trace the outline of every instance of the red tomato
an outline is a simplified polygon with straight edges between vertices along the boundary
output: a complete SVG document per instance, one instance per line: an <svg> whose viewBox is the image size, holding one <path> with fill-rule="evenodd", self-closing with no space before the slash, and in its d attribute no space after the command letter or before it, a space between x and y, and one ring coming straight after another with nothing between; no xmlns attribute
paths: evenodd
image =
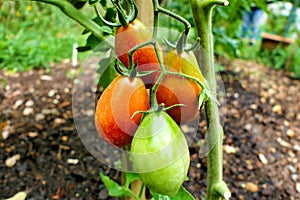
<svg viewBox="0 0 300 200"><path fill-rule="evenodd" d="M137 45L152 39L152 34L150 30L142 23L137 19L125 26L121 26L117 28L115 39L115 51L117 56L126 67L128 67L129 63L128 51ZM137 50L133 55L133 59L134 63L138 62L138 71L140 72L142 71L159 70L160 68L159 64L153 45L149 45ZM143 77L142 78L147 87L149 87L154 84L154 79L157 73L154 73ZM160 54L162 55L160 48L159 50Z"/></svg>
<svg viewBox="0 0 300 200"><path fill-rule="evenodd" d="M117 146L125 146L130 144L133 136L141 120L142 114L137 114L132 118L133 113L137 111L145 111L149 109L149 99L147 91L143 82L140 78L132 78L121 76L117 76L105 90L98 101L95 114L95 123L97 131L102 138L107 141Z"/></svg>

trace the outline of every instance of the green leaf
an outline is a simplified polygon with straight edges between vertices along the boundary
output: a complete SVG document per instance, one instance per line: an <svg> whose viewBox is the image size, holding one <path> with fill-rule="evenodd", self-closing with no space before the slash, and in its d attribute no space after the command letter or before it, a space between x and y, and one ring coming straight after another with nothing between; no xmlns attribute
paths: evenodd
<svg viewBox="0 0 300 200"><path fill-rule="evenodd" d="M95 52L100 51L108 51L109 48L112 48L110 47L109 46L105 44L105 42L96 37L94 34L90 34L86 41L86 42L85 46L88 47ZM110 38L108 37L106 37L106 41L110 40Z"/></svg>
<svg viewBox="0 0 300 200"><path fill-rule="evenodd" d="M91 50L91 46L81 46L76 48L78 52L85 52Z"/></svg>
<svg viewBox="0 0 300 200"><path fill-rule="evenodd" d="M192 196L182 185L178 191L175 196L170 197L165 195L159 194L152 191L150 191L153 196L151 200L195 200L193 196Z"/></svg>
<svg viewBox="0 0 300 200"><path fill-rule="evenodd" d="M100 0L100 4L104 7L108 6L107 5L107 0Z"/></svg>
<svg viewBox="0 0 300 200"><path fill-rule="evenodd" d="M170 198L172 199L170 200L194 200L194 198L182 185L179 190L175 196Z"/></svg>
<svg viewBox="0 0 300 200"><path fill-rule="evenodd" d="M97 71L97 72L100 76L99 84L105 89L112 81L116 74L116 71L114 66L114 62L111 62L111 58L109 57L110 58L105 58L100 61L99 63L100 67Z"/></svg>
<svg viewBox="0 0 300 200"><path fill-rule="evenodd" d="M99 0L89 0L89 4L92 5L96 4Z"/></svg>
<svg viewBox="0 0 300 200"><path fill-rule="evenodd" d="M81 9L85 4L87 0L67 0L77 9Z"/></svg>
<svg viewBox="0 0 300 200"><path fill-rule="evenodd" d="M152 196L151 200L170 200L170 197L156 193L155 193L151 191L151 193L153 197Z"/></svg>
<svg viewBox="0 0 300 200"><path fill-rule="evenodd" d="M114 22L116 17L117 12L112 6L111 8L107 8L106 13L104 18L107 20Z"/></svg>
<svg viewBox="0 0 300 200"><path fill-rule="evenodd" d="M102 41L93 34L90 34L88 38L87 37L86 45L84 46L89 46L92 50L96 48Z"/></svg>
<svg viewBox="0 0 300 200"><path fill-rule="evenodd" d="M112 34L113 32L111 28L107 26L102 26L101 28L102 32L109 34Z"/></svg>
<svg viewBox="0 0 300 200"><path fill-rule="evenodd" d="M120 186L118 183L110 179L110 177L105 175L102 173L100 173L100 175L101 179L109 193L110 196L123 196L125 194L124 189L124 187Z"/></svg>
<svg viewBox="0 0 300 200"><path fill-rule="evenodd" d="M125 186L129 187L130 184L134 181L139 179L140 178L138 174L134 173L127 172L126 175L126 181Z"/></svg>
<svg viewBox="0 0 300 200"><path fill-rule="evenodd" d="M110 179L110 177L105 175L102 173L100 173L100 176L102 181L107 189L110 196L119 197L126 196L133 197L136 199L138 199L137 195L132 191L129 188L130 183L138 178L137 174L131 173L126 173L126 184L122 186L120 185L116 182Z"/></svg>

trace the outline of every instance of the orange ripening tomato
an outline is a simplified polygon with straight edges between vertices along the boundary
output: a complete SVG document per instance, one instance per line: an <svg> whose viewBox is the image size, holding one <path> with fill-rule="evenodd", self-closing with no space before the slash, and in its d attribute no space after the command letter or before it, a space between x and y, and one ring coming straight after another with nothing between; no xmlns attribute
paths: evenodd
<svg viewBox="0 0 300 200"><path fill-rule="evenodd" d="M159 104L164 103L166 108L167 107L177 104L184 104L184 106L176 106L166 111L174 120L178 124L182 124L190 122L196 119L199 113L198 106L198 97L200 93L198 85L192 81L187 79L182 76L178 75L168 74L163 78L158 87L156 94L157 101Z"/></svg>
<svg viewBox="0 0 300 200"><path fill-rule="evenodd" d="M176 71L181 72L185 74L196 78L202 83L204 83L204 79L199 67L197 60L194 53L191 51L187 51L189 52L184 51L180 54L177 53L176 50L175 50L167 52L164 58L164 64L165 66L173 69Z"/></svg>
<svg viewBox="0 0 300 200"><path fill-rule="evenodd" d="M201 86L193 80L188 79L181 76L171 75L166 75L163 79L160 85L156 94L157 99L158 103L164 103L166 107L171 106L175 104L183 104L186 106L176 107L171 109L166 112L179 124L182 123L187 123L195 120L199 113L199 109L198 98L202 90ZM204 83L204 79L200 70L195 56L192 51L186 52L185 51L180 54L179 55L175 49L166 53L164 60L164 64L168 70L180 72L182 73L198 79L202 83Z"/></svg>
<svg viewBox="0 0 300 200"><path fill-rule="evenodd" d="M129 51L135 46L152 39L152 34L149 28L146 27L143 23L136 19L130 23L126 26L122 26L118 27L116 32L115 39L115 52L117 56L126 67L128 67L129 63L128 51ZM133 55L133 61L138 64L138 72L154 70L160 70L159 62L158 61L153 45L149 45L137 50ZM157 72L152 73L152 74L142 77L142 79L146 85L147 89L153 85L155 76L156 76ZM160 55L162 55L160 48L159 50Z"/></svg>
<svg viewBox="0 0 300 200"><path fill-rule="evenodd" d="M115 145L119 147L125 146L130 144L133 136L140 122L142 115L141 113L137 114L132 118L132 115L137 111L145 111L149 109L149 97L147 91L143 82L140 78L132 78L121 76L117 76L105 90L98 101L95 114L95 123L98 134L106 141Z"/></svg>

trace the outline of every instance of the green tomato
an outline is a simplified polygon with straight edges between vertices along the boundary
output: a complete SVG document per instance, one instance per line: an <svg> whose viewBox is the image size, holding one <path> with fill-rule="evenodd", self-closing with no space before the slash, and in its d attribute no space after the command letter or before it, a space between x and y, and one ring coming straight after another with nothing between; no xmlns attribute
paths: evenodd
<svg viewBox="0 0 300 200"><path fill-rule="evenodd" d="M188 171L190 160L188 145L183 133L174 120L166 113L162 111L158 111L145 115L135 134L131 144L132 162L133 168L139 175L148 188L157 193L171 196L175 195L184 181Z"/></svg>

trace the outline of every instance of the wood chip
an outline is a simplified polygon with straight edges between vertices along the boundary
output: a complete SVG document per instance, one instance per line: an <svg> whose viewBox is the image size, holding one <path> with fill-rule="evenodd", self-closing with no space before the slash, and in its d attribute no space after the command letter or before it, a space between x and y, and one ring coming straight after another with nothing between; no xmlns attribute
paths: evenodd
<svg viewBox="0 0 300 200"><path fill-rule="evenodd" d="M52 97L56 94L56 90L50 90L48 93L48 97Z"/></svg>
<svg viewBox="0 0 300 200"><path fill-rule="evenodd" d="M67 121L65 119L61 118L56 118L54 121L54 126L57 126L65 123Z"/></svg>
<svg viewBox="0 0 300 200"><path fill-rule="evenodd" d="M23 192L19 192L17 193L13 196L5 200L25 200L27 196L27 193L22 191Z"/></svg>
<svg viewBox="0 0 300 200"><path fill-rule="evenodd" d="M35 121L41 121L45 119L45 115L41 113L39 113L35 115Z"/></svg>
<svg viewBox="0 0 300 200"><path fill-rule="evenodd" d="M67 136L62 136L62 141L65 142L69 139L68 138Z"/></svg>
<svg viewBox="0 0 300 200"><path fill-rule="evenodd" d="M300 151L300 145L295 144L293 147L294 150L299 151Z"/></svg>
<svg viewBox="0 0 300 200"><path fill-rule="evenodd" d="M299 194L300 192L300 182L296 183L296 190Z"/></svg>
<svg viewBox="0 0 300 200"><path fill-rule="evenodd" d="M25 104L26 107L32 107L34 104L35 103L31 100L28 100Z"/></svg>
<svg viewBox="0 0 300 200"><path fill-rule="evenodd" d="M225 152L225 153L229 154L233 154L237 153L239 149L235 147L229 145L225 145L224 144L223 149Z"/></svg>
<svg viewBox="0 0 300 200"><path fill-rule="evenodd" d="M61 108L67 107L71 105L71 102L69 101L65 101L61 103L60 106L61 107L63 107Z"/></svg>
<svg viewBox="0 0 300 200"><path fill-rule="evenodd" d="M70 147L65 145L59 145L59 148L63 150L70 150Z"/></svg>
<svg viewBox="0 0 300 200"><path fill-rule="evenodd" d="M79 161L78 159L74 159L68 158L70 159L67 159L68 164L71 164L76 165L80 162Z"/></svg>
<svg viewBox="0 0 300 200"><path fill-rule="evenodd" d="M258 185L252 182L248 182L242 185L242 187L243 187L247 190L254 193L259 191L259 189Z"/></svg>
<svg viewBox="0 0 300 200"><path fill-rule="evenodd" d="M268 161L264 154L260 153L259 152L258 156L261 162L266 165L267 163L268 165Z"/></svg>
<svg viewBox="0 0 300 200"><path fill-rule="evenodd" d="M50 114L59 115L59 111L57 109L53 108L54 109L43 109L41 113L46 115Z"/></svg>
<svg viewBox="0 0 300 200"><path fill-rule="evenodd" d="M287 134L288 137L293 138L294 138L295 134L295 132L293 130L289 129L288 129L286 134Z"/></svg>
<svg viewBox="0 0 300 200"><path fill-rule="evenodd" d="M282 106L279 104L276 105L272 108L272 112L275 113L282 114Z"/></svg>
<svg viewBox="0 0 300 200"><path fill-rule="evenodd" d="M28 116L34 113L34 109L31 107L26 107L23 111L23 113L21 113L25 116Z"/></svg>
<svg viewBox="0 0 300 200"><path fill-rule="evenodd" d="M36 132L29 132L28 135L29 137L34 138L38 136L38 133Z"/></svg>
<svg viewBox="0 0 300 200"><path fill-rule="evenodd" d="M1 123L0 124L0 133L2 130L2 139L5 140L7 139L10 133L10 127L11 129L10 124L10 123L8 120L7 122Z"/></svg>
<svg viewBox="0 0 300 200"><path fill-rule="evenodd" d="M24 102L24 100L22 99L18 99L14 104L12 107L14 110L18 109Z"/></svg>
<svg viewBox="0 0 300 200"><path fill-rule="evenodd" d="M9 168L14 166L18 160L20 160L21 157L20 154L17 154L11 157L6 159L5 163L6 167L10 167Z"/></svg>
<svg viewBox="0 0 300 200"><path fill-rule="evenodd" d="M277 141L281 146L286 147L292 147L291 144L285 141L281 138L277 138Z"/></svg>
<svg viewBox="0 0 300 200"><path fill-rule="evenodd" d="M48 75L42 75L40 78L41 80L46 81L52 81L53 79L53 77Z"/></svg>

